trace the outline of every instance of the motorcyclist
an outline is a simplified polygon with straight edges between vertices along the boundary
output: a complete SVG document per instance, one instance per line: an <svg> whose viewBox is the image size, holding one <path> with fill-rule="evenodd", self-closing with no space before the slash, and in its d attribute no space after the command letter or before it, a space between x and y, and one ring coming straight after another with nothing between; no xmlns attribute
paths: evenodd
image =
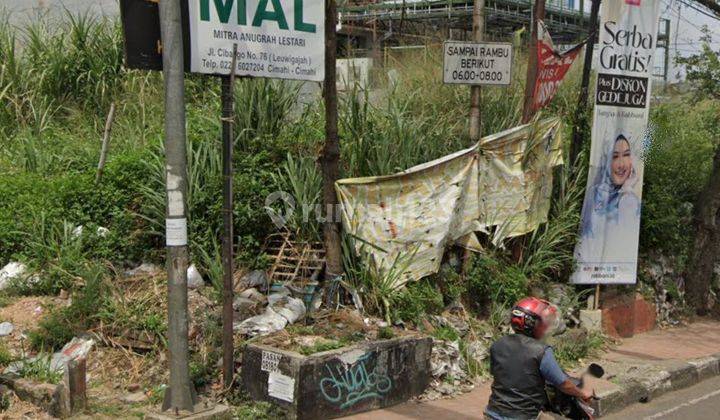
<svg viewBox="0 0 720 420"><path fill-rule="evenodd" d="M521 420L538 418L546 402L545 384L550 384L566 394L588 401L594 395L589 391L578 388L562 370L555 359L552 347L541 341L558 324L557 308L547 301L533 297L528 297L520 300L513 308L511 314L511 325L515 333L501 338L490 347L491 372L493 376L492 392L485 413L486 419L497 420Z"/></svg>

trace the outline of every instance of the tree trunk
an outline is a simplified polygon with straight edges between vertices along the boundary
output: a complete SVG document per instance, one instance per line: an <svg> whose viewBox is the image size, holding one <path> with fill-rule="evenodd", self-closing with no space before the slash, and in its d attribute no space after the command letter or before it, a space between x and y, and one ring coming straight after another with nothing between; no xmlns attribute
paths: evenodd
<svg viewBox="0 0 720 420"><path fill-rule="evenodd" d="M718 147L714 156L712 173L707 185L700 195L696 204L694 225L695 229L695 239L690 261L685 277L687 302L702 316L708 312L709 295L713 276L714 268L720 253L720 147Z"/></svg>

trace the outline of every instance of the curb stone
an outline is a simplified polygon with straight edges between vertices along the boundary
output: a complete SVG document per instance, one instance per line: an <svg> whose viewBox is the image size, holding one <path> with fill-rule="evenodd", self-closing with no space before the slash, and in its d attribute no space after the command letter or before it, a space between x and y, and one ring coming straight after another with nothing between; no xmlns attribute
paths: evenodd
<svg viewBox="0 0 720 420"><path fill-rule="evenodd" d="M648 402L655 398L666 393L694 385L706 379L720 375L720 352L711 356L686 361L672 362L662 365L659 370L651 373L643 378L632 378L618 384L618 387L598 394L599 399L593 404L598 417L619 411L632 404L640 402Z"/></svg>

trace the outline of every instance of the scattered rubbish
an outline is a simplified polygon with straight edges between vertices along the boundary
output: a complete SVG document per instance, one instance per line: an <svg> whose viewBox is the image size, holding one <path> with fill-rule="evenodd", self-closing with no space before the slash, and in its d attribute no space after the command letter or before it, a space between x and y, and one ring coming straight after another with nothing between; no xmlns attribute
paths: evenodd
<svg viewBox="0 0 720 420"><path fill-rule="evenodd" d="M245 320L238 324L234 324L234 330L248 336L266 335L276 331L284 329L288 322L286 318L275 312L272 308L268 306L263 314L252 317Z"/></svg>
<svg viewBox="0 0 720 420"><path fill-rule="evenodd" d="M285 296L274 303L270 305L273 310L285 318L291 325L306 315L306 308L304 303L302 300L288 296Z"/></svg>
<svg viewBox="0 0 720 420"><path fill-rule="evenodd" d="M162 268L156 264L148 263L142 263L141 265L133 269L129 270L124 273L126 277L131 277L141 275L153 275L158 274L162 272Z"/></svg>
<svg viewBox="0 0 720 420"><path fill-rule="evenodd" d="M13 280L19 279L24 276L27 270L27 266L25 264L18 262L11 262L6 265L0 270L0 290L7 288Z"/></svg>
<svg viewBox="0 0 720 420"><path fill-rule="evenodd" d="M1 323L0 324L0 337L8 336L8 335L12 334L12 333L14 329L14 325L12 323L8 322L3 322Z"/></svg>
<svg viewBox="0 0 720 420"><path fill-rule="evenodd" d="M241 289L250 288L257 288L261 290L267 290L268 283L268 279L267 274L264 270L253 270L246 274L241 278L239 282L239 286Z"/></svg>
<svg viewBox="0 0 720 420"><path fill-rule="evenodd" d="M431 358L431 372L434 379L441 380L448 377L459 379L466 377L466 366L465 361L461 356L460 349L458 341L447 341L434 339Z"/></svg>
<svg viewBox="0 0 720 420"><path fill-rule="evenodd" d="M64 369L69 361L73 360L77 360L82 358L86 358L95 343L94 339L75 337L69 342L58 352L53 354L51 361L51 367L57 370Z"/></svg>
<svg viewBox="0 0 720 420"><path fill-rule="evenodd" d="M487 358L489 354L488 347L486 343L480 340L477 340L469 343L466 349L467 358L473 361L477 364L481 363Z"/></svg>
<svg viewBox="0 0 720 420"><path fill-rule="evenodd" d="M261 293L256 289L255 288L251 288L245 290L238 295L240 297L245 298L251 300L255 302L259 302L263 303L267 301L267 299L265 295Z"/></svg>
<svg viewBox="0 0 720 420"><path fill-rule="evenodd" d="M192 290L193 289L197 289L203 287L205 284L204 280L194 263L187 269L187 287Z"/></svg>
<svg viewBox="0 0 720 420"><path fill-rule="evenodd" d="M71 238L74 239L81 237L84 231L84 226L82 225L78 225L72 230L71 234Z"/></svg>
<svg viewBox="0 0 720 420"><path fill-rule="evenodd" d="M78 225L72 230L71 234L71 238L74 239L80 238L83 234L86 228L82 225ZM95 231L96 235L103 238L109 236L110 230L104 227L100 226Z"/></svg>
<svg viewBox="0 0 720 420"><path fill-rule="evenodd" d="M684 279L682 273L675 269L679 264L676 257L669 257L651 253L640 267L643 272L644 283L651 289L653 295L656 312L657 323L662 326L676 325L680 323L680 319L683 315L684 285ZM716 275L720 273L720 266L716 266L714 272ZM711 304L714 297L713 293L710 296Z"/></svg>
<svg viewBox="0 0 720 420"><path fill-rule="evenodd" d="M447 311L440 315L436 315L430 316L431 321L435 324L436 327L447 327L457 331L460 336L463 337L467 334L470 329L469 323L465 320L463 316L455 315Z"/></svg>
<svg viewBox="0 0 720 420"><path fill-rule="evenodd" d="M461 394L470 391L474 386L473 378L468 377L467 372L467 364L460 351L459 341L447 341L434 339L431 357L431 370L432 378L429 387L423 395L421 399L428 400L432 400L447 396L452 396ZM475 351L479 357L481 353L479 346Z"/></svg>
<svg viewBox="0 0 720 420"><path fill-rule="evenodd" d="M262 314L246 319L239 324L235 325L235 330L250 336L264 335L284 329L288 324L292 324L305 317L306 313L305 303L300 299L292 297L290 290L284 287L278 287L276 293L271 294L267 298L268 305ZM258 295L260 293L253 289L249 289L242 293L240 298L262 302Z"/></svg>
<svg viewBox="0 0 720 420"><path fill-rule="evenodd" d="M233 302L233 307L234 311L238 312L241 314L246 314L254 310L258 306L258 302L251 299L246 298L242 297L236 297Z"/></svg>

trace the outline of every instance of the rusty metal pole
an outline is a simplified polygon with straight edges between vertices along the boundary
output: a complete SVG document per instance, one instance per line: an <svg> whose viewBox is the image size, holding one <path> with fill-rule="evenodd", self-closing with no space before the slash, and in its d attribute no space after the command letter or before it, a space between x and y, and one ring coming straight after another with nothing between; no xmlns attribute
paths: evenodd
<svg viewBox="0 0 720 420"><path fill-rule="evenodd" d="M340 229L337 211L338 200L335 190L335 183L339 176L339 162L340 154L338 128L338 106L336 80L336 68L337 40L336 31L337 19L336 0L326 0L325 21L325 78L323 86L323 94L325 105L325 132L326 136L320 159L323 182L323 203L327 212L323 227L324 244L326 251L326 262L325 279L327 287L342 274Z"/></svg>
<svg viewBox="0 0 720 420"><path fill-rule="evenodd" d="M545 0L535 0L531 25L532 29L529 50L527 74L522 121L523 124L528 122L532 119L533 115L532 105L537 76L537 50L538 28L538 21L544 20L545 12Z"/></svg>
<svg viewBox="0 0 720 420"><path fill-rule="evenodd" d="M469 135L471 140L475 142L479 140L482 134L481 108L482 96L481 85L471 86L470 124ZM475 0L473 11L473 42L482 42L484 33L484 0Z"/></svg>
<svg viewBox="0 0 720 420"><path fill-rule="evenodd" d="M223 226L222 249L223 281L223 314L222 318L223 326L223 382L226 389L232 387L234 372L233 314L233 274L234 270L233 253L233 169L234 129L235 116L234 111L234 91L235 71L231 71L228 76L223 76L221 80L222 122L223 196ZM237 62L237 44L234 43L231 69L235 69Z"/></svg>

